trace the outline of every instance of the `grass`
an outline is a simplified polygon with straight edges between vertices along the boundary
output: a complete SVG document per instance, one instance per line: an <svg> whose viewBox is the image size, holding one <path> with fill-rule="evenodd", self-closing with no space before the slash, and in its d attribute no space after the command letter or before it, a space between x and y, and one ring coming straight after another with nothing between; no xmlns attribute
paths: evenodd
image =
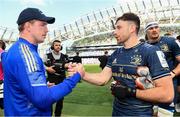
<svg viewBox="0 0 180 117"><path fill-rule="evenodd" d="M81 83L78 83L77 87L74 89L72 93L65 97L64 103L63 114L63 115L81 116L111 116L112 110L112 97L110 93L109 86L110 85L102 86L104 87L92 85L82 81ZM86 71L91 72L99 72L102 70L96 65L85 65L85 67Z"/></svg>
<svg viewBox="0 0 180 117"><path fill-rule="evenodd" d="M75 88L71 94L65 97L64 103L63 114L66 115L83 116L107 116L111 115L112 99L112 97L109 91L109 88L107 87L100 87L91 85L84 82L81 83L80 82L76 88Z"/></svg>
<svg viewBox="0 0 180 117"><path fill-rule="evenodd" d="M82 81L82 82L77 84L76 88L74 88L72 93L65 97L64 101L64 105L62 113L63 116L111 116L112 110L112 97L110 93L109 86L110 85L102 86L96 86ZM102 70L97 66L99 65L85 65L85 70L89 72L99 72ZM3 116L3 110L0 109L0 116Z"/></svg>

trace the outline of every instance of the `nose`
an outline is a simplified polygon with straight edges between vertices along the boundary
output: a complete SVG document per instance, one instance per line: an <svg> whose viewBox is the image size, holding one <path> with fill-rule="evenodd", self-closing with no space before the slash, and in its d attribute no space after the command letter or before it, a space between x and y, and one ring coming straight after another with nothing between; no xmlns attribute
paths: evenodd
<svg viewBox="0 0 180 117"><path fill-rule="evenodd" d="M117 35L116 34L116 31L115 30L112 32L113 36Z"/></svg>
<svg viewBox="0 0 180 117"><path fill-rule="evenodd" d="M47 34L49 31L47 26L46 24L45 31Z"/></svg>

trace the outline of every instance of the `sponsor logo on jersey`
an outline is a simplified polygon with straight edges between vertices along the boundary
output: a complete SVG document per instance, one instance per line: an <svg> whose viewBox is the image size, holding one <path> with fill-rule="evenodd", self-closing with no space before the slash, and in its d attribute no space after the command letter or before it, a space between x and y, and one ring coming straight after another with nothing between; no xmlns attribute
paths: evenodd
<svg viewBox="0 0 180 117"><path fill-rule="evenodd" d="M166 61L164 53L161 51L156 51L156 53L158 57L162 67L166 68L167 67L168 67L167 61Z"/></svg>
<svg viewBox="0 0 180 117"><path fill-rule="evenodd" d="M124 72L123 67L119 67L119 72L123 72L123 70Z"/></svg>
<svg viewBox="0 0 180 117"><path fill-rule="evenodd" d="M135 79L137 78L137 76L128 74L114 72L113 71L112 75L114 78L117 77L119 77L127 79L132 79L130 80Z"/></svg>

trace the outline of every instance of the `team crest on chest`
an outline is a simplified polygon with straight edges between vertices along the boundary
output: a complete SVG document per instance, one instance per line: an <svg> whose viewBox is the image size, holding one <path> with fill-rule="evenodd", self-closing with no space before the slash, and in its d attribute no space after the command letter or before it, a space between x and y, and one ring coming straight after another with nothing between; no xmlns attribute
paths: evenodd
<svg viewBox="0 0 180 117"><path fill-rule="evenodd" d="M163 52L168 52L169 50L168 45L166 44L162 44L160 47Z"/></svg>
<svg viewBox="0 0 180 117"><path fill-rule="evenodd" d="M131 62L129 63L136 65L140 65L142 61L142 59L141 55L133 55L131 58Z"/></svg>

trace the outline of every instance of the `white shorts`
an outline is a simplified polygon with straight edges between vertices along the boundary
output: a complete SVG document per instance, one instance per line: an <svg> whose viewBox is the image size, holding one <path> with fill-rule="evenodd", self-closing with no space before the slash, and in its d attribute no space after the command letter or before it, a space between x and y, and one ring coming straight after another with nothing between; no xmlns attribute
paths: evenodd
<svg viewBox="0 0 180 117"><path fill-rule="evenodd" d="M164 109L160 107L158 107L158 109L157 116L160 117L173 117L174 113L168 110Z"/></svg>

